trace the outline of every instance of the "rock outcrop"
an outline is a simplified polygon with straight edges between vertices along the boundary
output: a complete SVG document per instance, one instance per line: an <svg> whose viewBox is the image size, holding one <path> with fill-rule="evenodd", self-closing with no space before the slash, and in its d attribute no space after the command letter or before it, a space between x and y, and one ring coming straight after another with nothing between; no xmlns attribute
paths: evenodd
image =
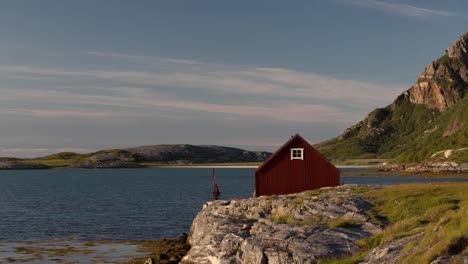
<svg viewBox="0 0 468 264"><path fill-rule="evenodd" d="M466 32L451 46L446 50L446 54L451 58L460 58L466 60L468 60L468 32Z"/></svg>
<svg viewBox="0 0 468 264"><path fill-rule="evenodd" d="M182 259L182 264L234 264L238 263L265 264L278 264L295 263L299 264L314 263L319 259L329 259L349 255L362 250L354 244L359 240L368 237L380 231L380 227L370 222L370 218L366 212L373 206L359 196L351 192L352 187L347 185L333 188L324 188L317 191L311 191L293 195L254 198L241 200L208 202L194 220L189 237L191 248L187 255Z"/></svg>
<svg viewBox="0 0 468 264"><path fill-rule="evenodd" d="M374 264L389 263L387 264L393 263L397 264L401 258L404 251L405 246L411 243L419 243L422 238L425 234L422 232L415 235L405 237L385 244L374 249L362 260L361 264Z"/></svg>
<svg viewBox="0 0 468 264"><path fill-rule="evenodd" d="M414 174L427 173L446 173L455 174L464 173L468 173L468 163L463 164L459 164L455 162L425 162L427 163L423 163L405 167L404 171L407 172Z"/></svg>
<svg viewBox="0 0 468 264"><path fill-rule="evenodd" d="M446 50L446 54L436 61L429 64L413 86L401 95L414 104L422 104L441 111L445 111L459 101L463 95L468 81L468 69L467 71L468 54L467 50L468 44L468 32L463 35L451 46Z"/></svg>

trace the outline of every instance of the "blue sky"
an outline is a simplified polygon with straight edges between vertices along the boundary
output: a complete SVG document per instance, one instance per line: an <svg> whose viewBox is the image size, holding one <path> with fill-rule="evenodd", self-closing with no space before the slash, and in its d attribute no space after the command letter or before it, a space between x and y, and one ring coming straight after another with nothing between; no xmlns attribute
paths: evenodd
<svg viewBox="0 0 468 264"><path fill-rule="evenodd" d="M347 127L359 121L373 108L387 105L400 93L411 86L427 64L443 54L444 50L468 29L468 1L408 0L250 1L89 1L45 0L39 1L5 0L0 3L0 156L36 156L64 150L83 152L101 149L141 145L182 143L227 145L255 150L274 150L292 134L298 132L313 143L336 136Z"/></svg>

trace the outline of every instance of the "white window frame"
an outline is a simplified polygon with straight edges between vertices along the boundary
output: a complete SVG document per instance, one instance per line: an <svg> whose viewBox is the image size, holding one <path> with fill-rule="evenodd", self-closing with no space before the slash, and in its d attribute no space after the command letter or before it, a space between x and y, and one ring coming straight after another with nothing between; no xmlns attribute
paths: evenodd
<svg viewBox="0 0 468 264"><path fill-rule="evenodd" d="M291 160L304 160L304 148L291 148ZM294 157L294 154L293 156L294 151L300 151L300 157Z"/></svg>

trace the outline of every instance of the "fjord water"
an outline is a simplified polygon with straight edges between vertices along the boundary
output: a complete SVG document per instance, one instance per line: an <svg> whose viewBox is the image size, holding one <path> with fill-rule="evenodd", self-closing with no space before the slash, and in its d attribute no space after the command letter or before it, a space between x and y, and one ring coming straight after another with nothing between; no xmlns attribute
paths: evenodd
<svg viewBox="0 0 468 264"><path fill-rule="evenodd" d="M102 239L116 240L153 239L178 236L181 232L188 232L192 221L205 202L210 200L212 189L211 170L196 168L161 169L155 169L48 170L18 171L0 171L0 241L34 241L47 239L70 238L87 240ZM217 169L216 172L222 199L251 197L254 187L254 169ZM375 184L390 184L410 182L449 181L467 181L468 179L458 178L432 178L391 176L379 177L342 177L342 183ZM343 169L348 172L354 169Z"/></svg>

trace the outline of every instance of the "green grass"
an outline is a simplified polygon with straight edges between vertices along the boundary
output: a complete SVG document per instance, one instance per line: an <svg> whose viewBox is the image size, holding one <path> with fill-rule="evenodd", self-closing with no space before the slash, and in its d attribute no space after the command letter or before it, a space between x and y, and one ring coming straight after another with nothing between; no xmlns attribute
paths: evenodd
<svg viewBox="0 0 468 264"><path fill-rule="evenodd" d="M83 154L79 154L74 152L59 152L61 153L54 154L39 158L36 159L41 160L71 160L84 158L87 155Z"/></svg>
<svg viewBox="0 0 468 264"><path fill-rule="evenodd" d="M447 255L456 255L467 249L468 243L468 210L468 183L431 183L427 184L410 184L389 186L381 189L371 189L361 194L376 206L368 212L373 222L380 224L387 223L382 233L357 242L357 246L361 247L363 252L338 260L323 260L318 263L329 264L357 263L374 248L384 243L419 233L424 232L422 240L418 243L412 242L404 248L405 253L398 263L429 263L437 257Z"/></svg>
<svg viewBox="0 0 468 264"><path fill-rule="evenodd" d="M332 228L338 228L336 227L347 228L351 228L360 226L361 224L351 219L338 219L328 223L328 226Z"/></svg>
<svg viewBox="0 0 468 264"><path fill-rule="evenodd" d="M460 162L458 163L468 162L468 149L461 151L455 153L450 156L449 160L451 161Z"/></svg>
<svg viewBox="0 0 468 264"><path fill-rule="evenodd" d="M43 165L53 168L67 167L75 164L76 162L76 160L56 159L46 159L44 160L40 159L35 159L31 160L26 160L21 162L32 164L36 164Z"/></svg>
<svg viewBox="0 0 468 264"><path fill-rule="evenodd" d="M370 252L368 251L363 251L358 253L357 253L350 257L343 259L321 260L318 260L318 264L357 264Z"/></svg>

